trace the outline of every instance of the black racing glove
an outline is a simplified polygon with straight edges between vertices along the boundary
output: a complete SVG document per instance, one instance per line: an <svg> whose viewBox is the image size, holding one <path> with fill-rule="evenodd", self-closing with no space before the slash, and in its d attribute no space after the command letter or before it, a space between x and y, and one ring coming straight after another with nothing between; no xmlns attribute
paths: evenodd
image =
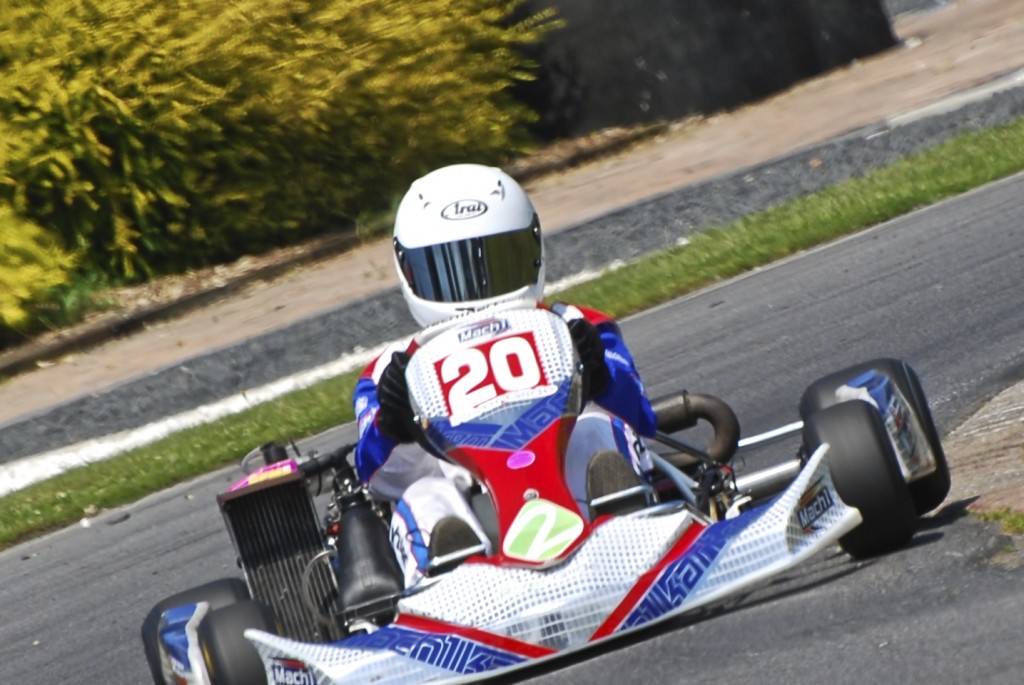
<svg viewBox="0 0 1024 685"><path fill-rule="evenodd" d="M409 397L409 392L405 377L405 373L410 357L405 352L394 352L390 362L384 370L376 389L379 406L376 423L382 435L400 443L412 443L417 441L418 431L414 420L414 416Z"/></svg>
<svg viewBox="0 0 1024 685"><path fill-rule="evenodd" d="M574 319L568 322L569 331L574 345L579 355L583 367L584 395L586 402L603 393L610 381L610 375L605 360L605 349L600 337L600 333L594 325L584 319Z"/></svg>

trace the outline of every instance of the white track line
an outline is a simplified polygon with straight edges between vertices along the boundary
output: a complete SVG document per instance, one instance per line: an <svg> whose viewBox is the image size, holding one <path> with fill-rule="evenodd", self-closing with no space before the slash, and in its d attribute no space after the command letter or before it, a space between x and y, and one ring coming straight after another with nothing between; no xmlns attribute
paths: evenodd
<svg viewBox="0 0 1024 685"><path fill-rule="evenodd" d="M210 423L231 415L240 413L260 404L365 366L383 351L390 342L368 351L356 351L331 363L286 377L274 382L140 427L93 439L55 450L26 457L0 465L0 497L61 474L68 470L108 459L123 453L155 442L182 430ZM581 273L548 286L544 293L551 294L598 277L604 273L621 267L623 263L617 262L601 270Z"/></svg>
<svg viewBox="0 0 1024 685"><path fill-rule="evenodd" d="M257 405L366 365L384 350L382 346L369 351L356 351L326 365L290 376L261 387L243 392L149 424L141 427L94 439L52 451L23 458L0 466L0 497L74 468L105 460L127 451L150 444L182 430L216 421L222 418L245 411Z"/></svg>

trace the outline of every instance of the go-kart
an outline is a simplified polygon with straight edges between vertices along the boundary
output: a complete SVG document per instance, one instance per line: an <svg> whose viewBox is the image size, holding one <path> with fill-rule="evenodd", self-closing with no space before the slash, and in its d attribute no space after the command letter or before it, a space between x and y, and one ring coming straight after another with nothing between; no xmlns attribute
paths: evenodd
<svg viewBox="0 0 1024 685"><path fill-rule="evenodd" d="M235 685L267 681L271 684L444 682L500 676L515 668L582 649L723 600L792 567L835 543L856 559L886 553L909 542L919 516L941 504L950 487L949 470L920 382L907 363L881 358L834 373L808 386L799 404L801 421L741 440L738 420L727 404L709 395L681 392L654 401L661 449L652 457L657 470L640 480L619 453L598 453L582 505L563 479L564 450L583 402L582 368L564 320L543 308L505 307L471 314L423 332L405 373L426 449L467 469L476 479L470 502L488 533L490 545L471 543L432 558L425 579L407 590L387 539L387 505L372 501L353 475L349 446L327 454L288 457L280 446L265 446L243 461L248 475L218 498L245 578L217 580L162 600L143 622L142 637L154 682ZM801 435L796 455L782 464L742 474L731 466L733 454ZM706 424L715 433L704 449L685 442L677 433ZM317 517L314 497L330 482L323 518Z"/></svg>

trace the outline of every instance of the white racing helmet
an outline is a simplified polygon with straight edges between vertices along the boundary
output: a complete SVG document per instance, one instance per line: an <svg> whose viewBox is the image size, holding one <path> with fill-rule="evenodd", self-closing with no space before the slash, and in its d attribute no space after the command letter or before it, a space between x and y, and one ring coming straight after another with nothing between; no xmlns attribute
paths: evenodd
<svg viewBox="0 0 1024 685"><path fill-rule="evenodd" d="M531 202L519 184L501 169L472 164L459 164L438 169L413 182L398 208L394 228L395 259L403 294L413 318L422 326L428 326L459 314L513 299L542 300L544 283L544 256L539 220Z"/></svg>

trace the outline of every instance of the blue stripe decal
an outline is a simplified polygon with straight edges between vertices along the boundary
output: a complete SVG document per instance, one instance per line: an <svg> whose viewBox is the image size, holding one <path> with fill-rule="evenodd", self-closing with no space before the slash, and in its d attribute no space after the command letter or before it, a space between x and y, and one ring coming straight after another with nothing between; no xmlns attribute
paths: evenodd
<svg viewBox="0 0 1024 685"><path fill-rule="evenodd" d="M622 419L612 416L612 425L613 433L616 443L617 449L624 457L628 461L630 461L631 450L625 435L625 424Z"/></svg>
<svg viewBox="0 0 1024 685"><path fill-rule="evenodd" d="M399 500L396 504L396 511L405 522L408 533L411 538L411 547L419 569L421 572L425 572L428 566L429 562L428 548L423 538L422 533L416 521L412 511L404 500Z"/></svg>
<svg viewBox="0 0 1024 685"><path fill-rule="evenodd" d="M439 418L432 419L428 434L432 442L446 451L453 445L510 450L519 450L564 414L571 382L567 381L561 385L553 395L530 402L523 406L511 406L504 411L495 413L488 421L472 421L453 427L447 419Z"/></svg>
<svg viewBox="0 0 1024 685"><path fill-rule="evenodd" d="M682 605L690 594L700 583L714 564L729 541L758 518L766 505L751 510L736 518L712 524L681 557L667 566L643 598L616 630L623 630L641 625L659 618Z"/></svg>
<svg viewBox="0 0 1024 685"><path fill-rule="evenodd" d="M392 652L423 663L460 674L476 674L519 664L526 661L525 657L479 643L456 635L428 633L394 625L390 625L371 633L351 637L335 644L341 647Z"/></svg>
<svg viewBox="0 0 1024 685"><path fill-rule="evenodd" d="M167 609L162 615L158 628L159 638L173 663L176 663L178 668L190 672L192 671L188 650L189 646L186 630L186 626L196 612L198 605L194 604L188 604Z"/></svg>

